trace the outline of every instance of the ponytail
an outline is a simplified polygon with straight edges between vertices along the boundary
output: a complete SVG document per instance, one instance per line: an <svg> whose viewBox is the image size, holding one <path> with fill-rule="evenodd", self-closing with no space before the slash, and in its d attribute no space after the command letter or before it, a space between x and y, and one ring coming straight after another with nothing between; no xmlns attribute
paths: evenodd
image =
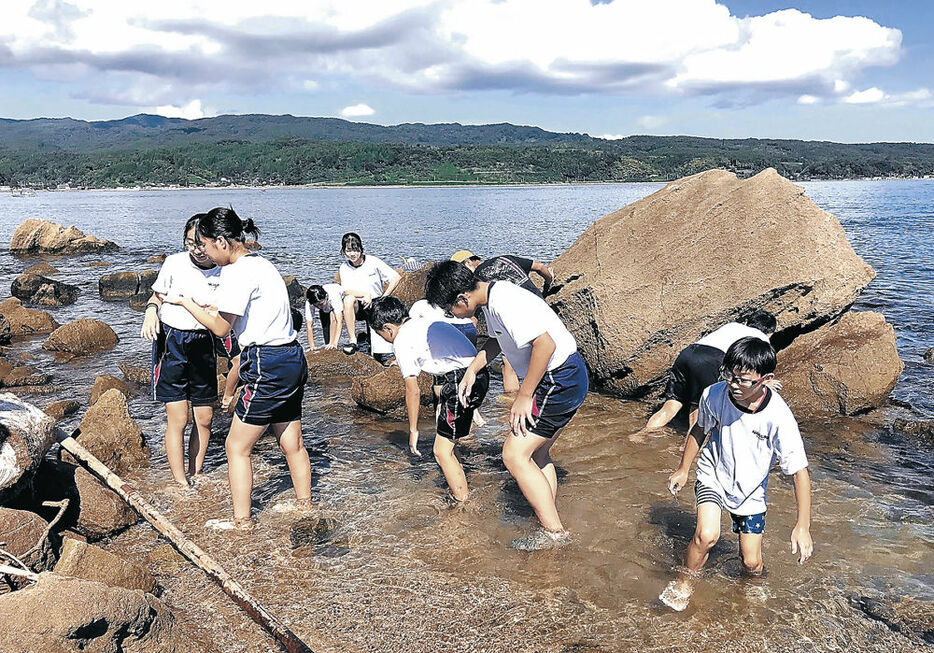
<svg viewBox="0 0 934 653"><path fill-rule="evenodd" d="M198 233L201 237L214 239L224 238L230 241L245 242L244 234L249 234L258 239L260 231L251 218L242 221L232 208L217 207L204 214L198 222Z"/></svg>
<svg viewBox="0 0 934 653"><path fill-rule="evenodd" d="M241 229L243 234L248 234L252 235L254 239L258 238L260 233L259 229L255 224L251 217L243 221Z"/></svg>

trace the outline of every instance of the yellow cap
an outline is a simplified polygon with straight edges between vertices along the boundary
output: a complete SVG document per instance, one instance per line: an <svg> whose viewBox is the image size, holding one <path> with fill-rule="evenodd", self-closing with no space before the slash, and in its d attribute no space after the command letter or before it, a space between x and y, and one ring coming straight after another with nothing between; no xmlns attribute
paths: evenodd
<svg viewBox="0 0 934 653"><path fill-rule="evenodd" d="M452 255L450 260L455 262L462 263L473 256L472 252L465 250L459 250Z"/></svg>

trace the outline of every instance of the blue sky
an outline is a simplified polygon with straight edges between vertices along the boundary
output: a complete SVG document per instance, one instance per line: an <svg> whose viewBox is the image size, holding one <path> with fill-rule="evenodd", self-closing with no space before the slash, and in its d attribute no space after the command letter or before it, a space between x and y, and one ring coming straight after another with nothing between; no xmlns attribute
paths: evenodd
<svg viewBox="0 0 934 653"><path fill-rule="evenodd" d="M5 0L0 36L0 118L69 117L91 120L114 119L141 112L193 118L229 113L266 113L337 117L383 124L409 122L514 123L615 138L632 134L683 134L727 138L800 138L849 142L884 141L934 142L934 14L929 0L890 2L810 0L434 0L162 0L153 4L120 0Z"/></svg>

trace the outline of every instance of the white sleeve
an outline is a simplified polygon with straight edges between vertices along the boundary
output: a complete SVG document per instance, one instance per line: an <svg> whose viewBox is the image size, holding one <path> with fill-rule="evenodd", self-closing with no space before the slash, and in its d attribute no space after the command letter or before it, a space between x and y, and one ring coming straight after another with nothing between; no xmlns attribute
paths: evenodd
<svg viewBox="0 0 934 653"><path fill-rule="evenodd" d="M325 289L329 299L332 308L331 312L339 315L343 310L343 302L344 296L343 289L337 284L331 284Z"/></svg>
<svg viewBox="0 0 934 653"><path fill-rule="evenodd" d="M313 325L313 310L311 304L306 300L304 308L305 322L307 328L311 329ZM324 337L326 338L327 333Z"/></svg>
<svg viewBox="0 0 934 653"><path fill-rule="evenodd" d="M808 466L808 462L798 424L790 414L787 419L783 420L777 427L775 435L773 436L774 456L778 462L783 473L787 475L792 475Z"/></svg>
<svg viewBox="0 0 934 653"><path fill-rule="evenodd" d="M375 266L383 283L389 283L394 279L401 275L378 257L374 257L375 261Z"/></svg>
<svg viewBox="0 0 934 653"><path fill-rule="evenodd" d="M172 276L170 270L163 264L161 267L156 280L152 285L152 291L167 295L171 287L171 282Z"/></svg>
<svg viewBox="0 0 934 653"><path fill-rule="evenodd" d="M241 275L237 274L225 276L222 271L220 284L216 291L217 305L220 312L238 316L244 315L256 288L257 279L253 278L248 280L247 275Z"/></svg>
<svg viewBox="0 0 934 653"><path fill-rule="evenodd" d="M422 370L418 360L415 350L405 338L401 339L397 336L393 349L400 372L403 378L418 376Z"/></svg>
<svg viewBox="0 0 934 653"><path fill-rule="evenodd" d="M716 420L710 408L709 392L710 387L705 388L699 401L697 416L697 424L705 434L709 433L716 424Z"/></svg>
<svg viewBox="0 0 934 653"><path fill-rule="evenodd" d="M503 320L503 326L509 333L518 348L524 347L547 331L544 325L546 321L539 316L540 312L552 310L541 299L529 291L516 287L514 292L508 295L509 303L506 307L508 318ZM499 311L501 318L503 314L502 306Z"/></svg>

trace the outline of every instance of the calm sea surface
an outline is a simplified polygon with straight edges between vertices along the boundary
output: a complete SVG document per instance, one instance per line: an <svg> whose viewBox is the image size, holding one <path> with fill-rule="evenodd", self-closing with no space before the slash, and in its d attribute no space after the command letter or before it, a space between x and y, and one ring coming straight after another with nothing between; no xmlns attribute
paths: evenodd
<svg viewBox="0 0 934 653"><path fill-rule="evenodd" d="M483 411L490 420L461 451L474 497L465 510L451 511L443 504L444 485L433 459L407 456L405 422L362 412L350 399L347 384L309 383L302 428L315 471L314 500L337 519L338 529L328 546L310 546L300 524L265 508L291 491L285 461L269 437L257 446L255 508L261 526L253 537L207 532L203 521L230 513L223 445L228 420L218 416L206 467L208 481L189 496L170 492L162 444L165 414L140 391L129 405L153 448L153 466L132 479L179 527L211 553L289 626L321 650L683 650L767 647L782 650L910 650L917 644L858 611L859 598L921 601L929 612L934 595L933 444L915 441L889 428L895 416L934 419L934 368L920 357L934 342L934 180L803 183L810 198L840 219L854 248L879 273L855 308L881 311L894 326L906 369L893 395L910 408L888 407L870 420L803 424L814 482L814 558L801 568L787 551L795 514L793 488L779 473L772 479L765 551L768 576L756 585L740 578L736 544L725 528L691 608L680 616L658 608L653 600L681 560L693 527L691 497L676 502L665 492L665 479L678 460L681 434L673 428L641 444L626 437L642 425L650 406L592 395L556 447L560 509L576 540L571 548L529 556L503 548L535 520L498 457L507 407L495 387ZM142 314L98 299L97 280L107 272L149 268L148 255L178 251L185 218L216 205L230 205L259 224L264 255L305 284L330 280L340 262L339 237L349 229L360 233L368 251L397 266L403 254L425 262L464 248L483 254L518 253L552 261L594 220L658 189L655 184L502 188L310 189L61 192L0 199L0 300L17 274L38 259L15 259L5 251L15 227L27 217L42 217L117 242L120 252L48 260L61 271L57 278L82 286L78 303L53 310L59 323L92 316L109 323L121 337L116 349L91 359L60 363L41 350L42 337L13 344L9 355L30 357L29 363L53 375L59 392L31 399L40 406L65 397L87 398L96 373L115 374L119 361L147 364L148 346L138 337ZM180 565L157 569L166 597L185 619L208 629L223 650L264 650L270 642L197 572ZM143 558L156 542L152 529L140 524L107 545Z"/></svg>

